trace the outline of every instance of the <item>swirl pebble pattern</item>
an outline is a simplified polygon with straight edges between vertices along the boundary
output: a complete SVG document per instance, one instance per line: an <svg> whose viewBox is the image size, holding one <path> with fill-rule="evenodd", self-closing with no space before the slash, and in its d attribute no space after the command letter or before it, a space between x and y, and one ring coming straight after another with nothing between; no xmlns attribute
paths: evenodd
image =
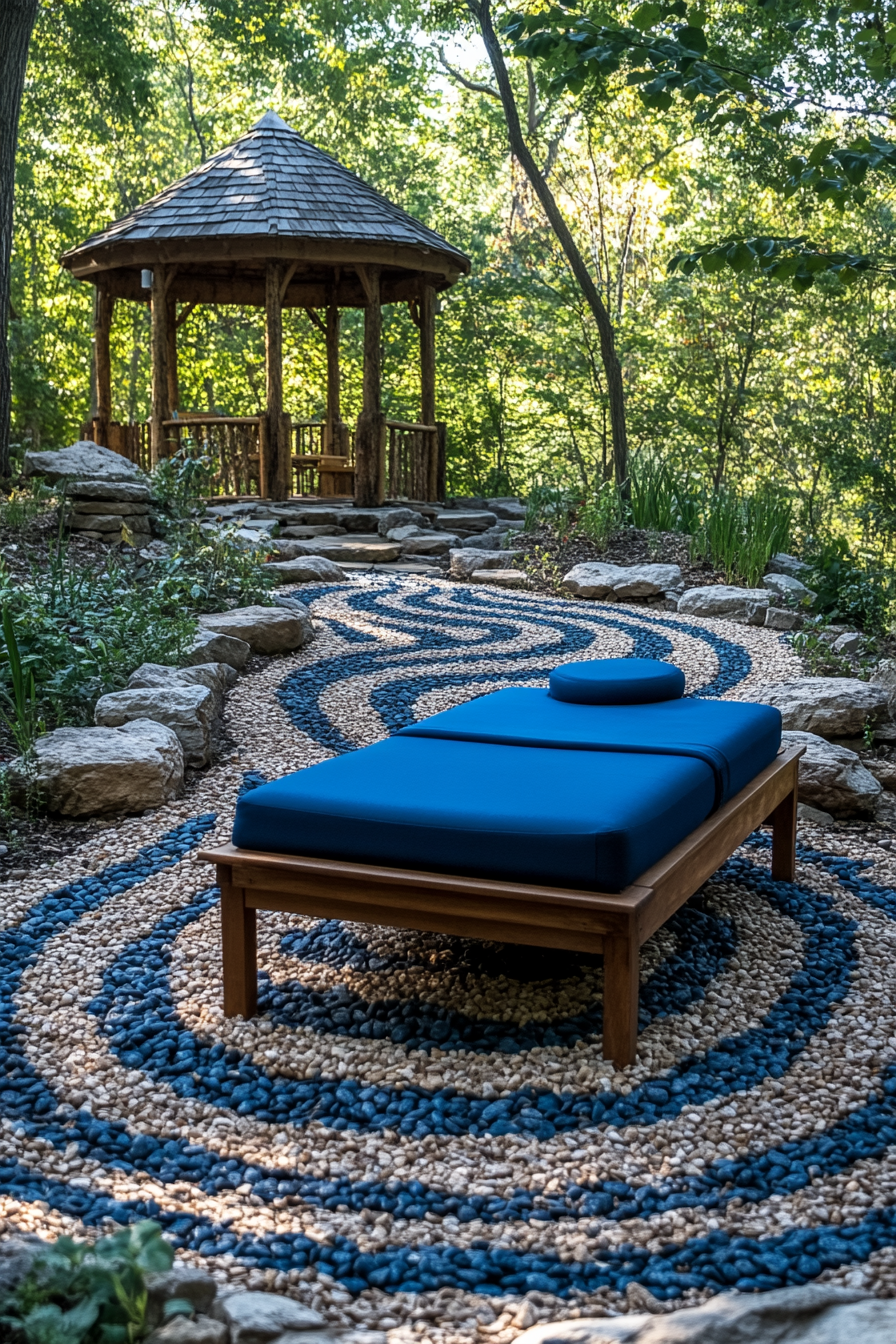
<svg viewBox="0 0 896 1344"><path fill-rule="evenodd" d="M601 1058L601 958L270 914L260 924L260 1013L251 1023L223 1018L219 976L217 891L196 850L228 836L237 794L279 774L373 742L418 718L505 685L544 685L552 666L581 658L631 655L671 659L686 671L688 694L750 698L751 686L798 670L790 649L767 631L684 619L654 609L579 603L415 578L368 577L299 592L315 613L316 641L293 657L268 660L229 696L227 729L240 750L201 777L184 800L94 834L77 853L0 893L0 1217L13 1227L55 1236L153 1216L185 1257L228 1281L287 1291L341 1325L384 1332L396 1341L492 1338L502 1344L533 1320L692 1302L728 1288L757 1292L822 1278L887 1291L896 1254L896 875L889 851L855 852L856 837L834 832L829 851L802 844L795 884L770 879L768 838L758 832L644 949L638 1062L619 1072Z"/></svg>

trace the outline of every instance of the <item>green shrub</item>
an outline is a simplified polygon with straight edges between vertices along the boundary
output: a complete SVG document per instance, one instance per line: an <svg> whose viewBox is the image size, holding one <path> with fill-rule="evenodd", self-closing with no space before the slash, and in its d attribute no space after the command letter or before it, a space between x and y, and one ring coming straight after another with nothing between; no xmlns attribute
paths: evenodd
<svg viewBox="0 0 896 1344"><path fill-rule="evenodd" d="M561 531L565 531L580 501L580 494L568 489L537 484L530 489L527 500L524 530L533 530L541 525L548 524Z"/></svg>
<svg viewBox="0 0 896 1344"><path fill-rule="evenodd" d="M854 556L847 541L842 538L836 538L815 549L808 559L810 570L804 581L817 595L813 609L830 621L853 624L871 634L883 633L891 624L896 593L896 576L875 557L861 554Z"/></svg>
<svg viewBox="0 0 896 1344"><path fill-rule="evenodd" d="M145 1334L147 1297L146 1274L170 1269L174 1253L155 1222L143 1221L90 1244L63 1237L38 1255L25 1278L0 1301L0 1326L4 1327L2 1338L20 1344L130 1344ZM168 1303L168 1315L187 1310L186 1302Z"/></svg>
<svg viewBox="0 0 896 1344"><path fill-rule="evenodd" d="M175 518L184 518L188 516L201 497L210 493L217 465L214 459L203 451L193 440L187 438L172 456L159 462L152 471L152 488L154 500L168 514Z"/></svg>
<svg viewBox="0 0 896 1344"><path fill-rule="evenodd" d="M124 687L131 672L143 662L178 663L189 646L196 627L188 605L175 605L153 584L135 584L131 570L112 557L102 571L68 563L66 548L55 551L48 570L33 569L29 582L14 580L0 562L0 603L7 615L23 677L35 679L36 711L59 724L91 723L93 703L101 694ZM13 646L5 637L0 650L0 686L7 697L15 695Z"/></svg>
<svg viewBox="0 0 896 1344"><path fill-rule="evenodd" d="M276 581L274 575L260 567L270 551L264 540L248 550L235 535L236 528L207 531L196 525L183 525L172 540L172 554L151 564L151 582L162 604L174 610L180 607L197 612L220 611L223 607L270 603L270 592Z"/></svg>
<svg viewBox="0 0 896 1344"><path fill-rule="evenodd" d="M614 532L623 525L624 515L622 504L617 490L612 482L603 482L598 488L592 498L585 501L576 516L576 528L590 539L601 549L605 548Z"/></svg>

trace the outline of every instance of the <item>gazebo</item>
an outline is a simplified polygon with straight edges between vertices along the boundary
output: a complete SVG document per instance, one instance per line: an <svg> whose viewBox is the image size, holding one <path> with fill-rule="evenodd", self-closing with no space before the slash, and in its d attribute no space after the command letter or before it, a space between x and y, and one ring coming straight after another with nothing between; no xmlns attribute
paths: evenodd
<svg viewBox="0 0 896 1344"><path fill-rule="evenodd" d="M282 500L293 493L352 494L361 505L381 503L386 494L432 500L444 496L445 427L435 419L435 296L470 271L469 258L295 132L270 110L245 135L134 211L65 254L60 261L72 274L95 285L95 414L90 429L93 439L150 465L173 452L185 432L214 451L221 465L219 488ZM253 305L265 308L266 402L264 413L247 416L204 415L179 408L177 330L198 304ZM115 301L151 302L152 399L147 441L146 426L121 426L112 421L110 331ZM294 422L284 410L282 308L303 308L325 339L327 359L326 417L322 422ZM420 419L414 422L388 421L382 412L382 304L406 302L420 333ZM364 308L362 409L353 436L341 418L339 350L340 308Z"/></svg>

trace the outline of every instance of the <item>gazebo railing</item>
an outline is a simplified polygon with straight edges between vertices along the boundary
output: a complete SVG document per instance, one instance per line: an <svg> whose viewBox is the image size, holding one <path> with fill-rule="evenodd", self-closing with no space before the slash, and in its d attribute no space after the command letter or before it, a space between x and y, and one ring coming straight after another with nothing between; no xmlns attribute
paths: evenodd
<svg viewBox="0 0 896 1344"><path fill-rule="evenodd" d="M422 500L433 498L437 475L438 447L439 430L437 426L386 419L386 493L389 498L403 498Z"/></svg>
<svg viewBox="0 0 896 1344"><path fill-rule="evenodd" d="M149 471L151 464L150 436L148 422L124 423L113 421L108 423L103 434L102 421L95 419L81 425L81 435L82 439L98 443L104 439L107 446L144 470Z"/></svg>
<svg viewBox="0 0 896 1344"><path fill-rule="evenodd" d="M201 453L211 458L218 466L213 480L218 493L237 496L259 494L261 438L266 420L265 416L231 417L226 416L185 414L181 418L163 421L165 456L170 456L188 441Z"/></svg>
<svg viewBox="0 0 896 1344"><path fill-rule="evenodd" d="M293 453L292 458L292 489L295 494L330 498L352 496L354 488L354 464L351 457L329 454L325 450L325 422L315 420L299 421L293 420L291 427Z"/></svg>

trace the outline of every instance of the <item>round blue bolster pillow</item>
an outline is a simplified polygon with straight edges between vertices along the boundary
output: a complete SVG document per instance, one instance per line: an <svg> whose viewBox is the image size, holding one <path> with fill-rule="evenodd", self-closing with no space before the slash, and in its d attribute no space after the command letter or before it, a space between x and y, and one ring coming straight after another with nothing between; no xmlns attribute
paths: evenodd
<svg viewBox="0 0 896 1344"><path fill-rule="evenodd" d="M633 658L617 658L602 660L591 660L562 665L550 673L549 694L553 699L580 704L607 705L624 705L657 702L681 698L685 688L685 675L677 666L658 660Z"/></svg>

